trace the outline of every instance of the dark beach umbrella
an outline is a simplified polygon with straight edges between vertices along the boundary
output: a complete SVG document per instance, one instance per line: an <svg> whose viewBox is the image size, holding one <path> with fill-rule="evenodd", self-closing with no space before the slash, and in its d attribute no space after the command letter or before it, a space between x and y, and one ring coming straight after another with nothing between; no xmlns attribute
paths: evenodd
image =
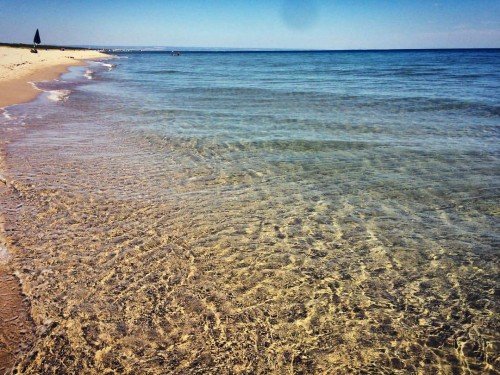
<svg viewBox="0 0 500 375"><path fill-rule="evenodd" d="M34 38L34 44L37 45L35 44L40 44L41 42L40 33L39 35L39 31L37 28Z"/></svg>

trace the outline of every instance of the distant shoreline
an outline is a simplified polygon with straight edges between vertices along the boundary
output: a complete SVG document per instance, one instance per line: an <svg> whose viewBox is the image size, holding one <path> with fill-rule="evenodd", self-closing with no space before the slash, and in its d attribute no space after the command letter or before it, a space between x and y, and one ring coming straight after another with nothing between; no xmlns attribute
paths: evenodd
<svg viewBox="0 0 500 375"><path fill-rule="evenodd" d="M40 48L38 49L59 49L63 48L67 50L94 50L93 48L77 47L72 46L54 45L42 45L38 47ZM32 48L34 44L16 43L6 43L0 42L0 47L24 48Z"/></svg>
<svg viewBox="0 0 500 375"><path fill-rule="evenodd" d="M92 45L71 45L42 45L40 49L59 49L63 48L66 50L96 50L106 52L147 53L170 53L173 51L179 51L183 53L308 53L354 53L377 52L429 52L444 51L451 52L455 51L459 52L464 51L499 51L500 47L484 47L462 48L421 48L369 49L301 49L279 48L245 48L211 47L192 47L170 46L148 46ZM27 48L32 48L33 44L19 43L12 43L0 42L0 47Z"/></svg>
<svg viewBox="0 0 500 375"><path fill-rule="evenodd" d="M445 48L441 49L357 49L335 50L307 49L300 50L296 49L233 49L215 48L199 49L195 48L175 47L170 48L168 47L161 48L151 47L104 47L100 46L94 48L107 52L141 53L170 53L173 51L178 51L184 53L373 53L379 52L384 53L402 53L437 52L441 51L446 52L469 52L487 51L496 52L500 50L500 48L455 48L449 49Z"/></svg>

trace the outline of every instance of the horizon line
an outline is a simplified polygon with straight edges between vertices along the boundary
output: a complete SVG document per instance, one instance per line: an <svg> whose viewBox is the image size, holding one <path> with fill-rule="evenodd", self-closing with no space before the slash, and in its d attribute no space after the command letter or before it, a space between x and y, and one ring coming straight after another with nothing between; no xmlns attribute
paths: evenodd
<svg viewBox="0 0 500 375"><path fill-rule="evenodd" d="M177 51L182 52L247 52L390 52L435 51L442 51L493 50L500 50L500 47L460 47L428 48L367 48L345 49L317 49L295 48L237 48L215 47L168 47L132 46L105 46L107 47L86 45L85 48L95 48L118 52L139 52L160 53Z"/></svg>
<svg viewBox="0 0 500 375"><path fill-rule="evenodd" d="M134 45L110 45L88 44L45 44L49 47L88 48L92 49L117 50L126 50L132 52L169 52L178 50L184 52L278 52L354 52L358 51L362 52L377 51L419 51L442 50L499 50L500 46L496 47L431 47L409 48L355 48L341 49L319 48L282 48L276 47L268 48L230 47L206 47L188 46ZM0 42L0 46L22 46L31 47L30 43ZM39 48L43 48L44 44L41 44Z"/></svg>

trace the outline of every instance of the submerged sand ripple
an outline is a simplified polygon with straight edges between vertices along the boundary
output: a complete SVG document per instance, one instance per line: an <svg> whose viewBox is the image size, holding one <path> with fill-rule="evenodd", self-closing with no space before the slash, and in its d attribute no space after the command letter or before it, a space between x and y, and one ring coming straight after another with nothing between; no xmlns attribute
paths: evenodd
<svg viewBox="0 0 500 375"><path fill-rule="evenodd" d="M16 369L23 373L283 373L498 373L498 259L494 252L498 201L490 192L486 165L483 182L473 198L458 155L431 155L416 151L380 152L379 145L367 144L279 142L262 144L239 141L222 143L212 140L171 139L101 126L81 128L71 125L32 130L30 138L20 137L8 146L8 162L15 189L11 193L23 203L11 217L12 257L32 306L32 315L38 328L32 350L23 357ZM468 155L479 160L482 155Z"/></svg>

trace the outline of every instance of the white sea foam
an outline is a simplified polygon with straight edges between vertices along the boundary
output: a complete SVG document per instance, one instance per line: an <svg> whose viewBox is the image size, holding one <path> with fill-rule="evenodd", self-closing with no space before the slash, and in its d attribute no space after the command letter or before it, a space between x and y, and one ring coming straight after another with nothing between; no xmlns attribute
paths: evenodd
<svg viewBox="0 0 500 375"><path fill-rule="evenodd" d="M93 78L93 76L94 72L92 70L88 69L87 69L84 74L84 78L85 77L90 80L94 79Z"/></svg>
<svg viewBox="0 0 500 375"><path fill-rule="evenodd" d="M114 64L103 62L98 61L97 63L100 65L107 67L108 71L111 71L116 65Z"/></svg>
<svg viewBox="0 0 500 375"><path fill-rule="evenodd" d="M55 102L59 102L67 100L68 97L71 92L70 90L60 89L62 90L45 90L40 88L33 82L29 82L36 90L41 91L48 94L47 97L50 100Z"/></svg>
<svg viewBox="0 0 500 375"><path fill-rule="evenodd" d="M34 88L39 91L45 91L41 89L35 84L37 83L29 81L28 83L30 83L33 87Z"/></svg>
<svg viewBox="0 0 500 375"><path fill-rule="evenodd" d="M0 108L0 111L5 119L7 120L11 120L13 118L11 114L5 109L4 108Z"/></svg>
<svg viewBox="0 0 500 375"><path fill-rule="evenodd" d="M63 101L67 100L68 97L71 92L70 90L49 90L51 91L46 91L50 94L46 97L50 100L57 102Z"/></svg>

